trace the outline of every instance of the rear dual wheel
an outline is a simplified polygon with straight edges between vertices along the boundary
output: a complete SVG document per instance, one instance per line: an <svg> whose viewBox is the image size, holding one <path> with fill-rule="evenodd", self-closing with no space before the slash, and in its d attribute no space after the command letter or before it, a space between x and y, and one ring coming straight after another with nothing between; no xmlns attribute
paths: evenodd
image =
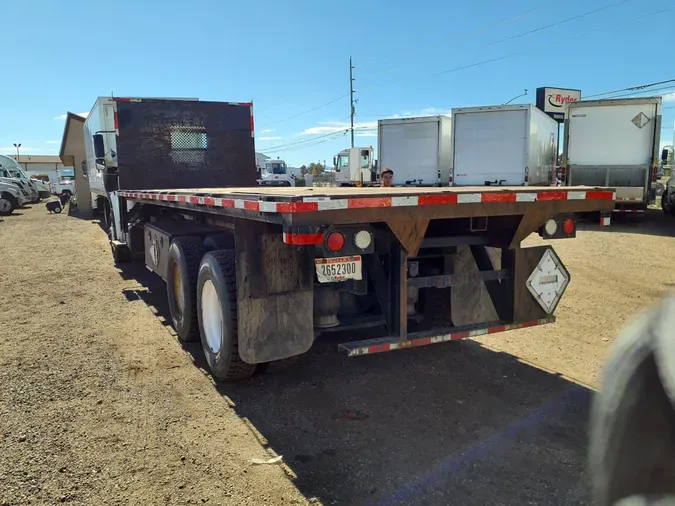
<svg viewBox="0 0 675 506"><path fill-rule="evenodd" d="M218 250L204 254L199 269L196 293L197 297L198 319L203 351L211 372L215 378L221 381L232 381L245 379L256 373L257 365L244 362L240 357L238 346L236 273L234 252L230 250Z"/></svg>
<svg viewBox="0 0 675 506"><path fill-rule="evenodd" d="M181 342L201 341L205 359L214 378L220 381L236 381L248 378L257 372L273 372L285 369L296 363L297 357L268 363L249 364L240 359L238 343L236 267L234 250L217 250L206 252L202 240L195 237L178 237L172 242L168 256L167 293L173 326Z"/></svg>

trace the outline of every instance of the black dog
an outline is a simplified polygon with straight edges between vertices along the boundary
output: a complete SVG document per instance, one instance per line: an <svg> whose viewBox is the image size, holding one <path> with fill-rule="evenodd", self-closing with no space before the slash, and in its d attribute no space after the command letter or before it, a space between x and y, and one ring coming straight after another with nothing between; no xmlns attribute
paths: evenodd
<svg viewBox="0 0 675 506"><path fill-rule="evenodd" d="M51 215L52 211L53 212L57 214L61 213L62 209L62 206L60 201L56 200L54 201L50 201L45 204L47 209Z"/></svg>

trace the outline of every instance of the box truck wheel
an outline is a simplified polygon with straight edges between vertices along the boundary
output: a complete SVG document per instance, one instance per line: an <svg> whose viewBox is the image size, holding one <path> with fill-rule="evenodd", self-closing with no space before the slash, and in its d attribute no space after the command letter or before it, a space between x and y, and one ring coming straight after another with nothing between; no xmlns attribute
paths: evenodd
<svg viewBox="0 0 675 506"><path fill-rule="evenodd" d="M168 251L167 262L167 277L166 281L168 302L173 326L180 340L184 342L194 342L199 340L199 328L197 319L196 296L197 276L204 249L202 239L197 237L186 236L174 238Z"/></svg>
<svg viewBox="0 0 675 506"><path fill-rule="evenodd" d="M258 367L254 364L247 364L241 360L238 349L237 322L237 298L235 260L234 252L230 250L217 250L204 254L199 271L197 285L197 302L199 326L203 350L210 370L213 376L220 381L231 381L245 379L253 375Z"/></svg>

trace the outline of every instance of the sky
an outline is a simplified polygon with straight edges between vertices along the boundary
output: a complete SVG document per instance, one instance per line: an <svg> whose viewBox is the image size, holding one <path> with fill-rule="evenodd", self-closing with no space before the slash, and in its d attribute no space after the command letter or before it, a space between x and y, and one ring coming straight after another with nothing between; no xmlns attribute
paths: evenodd
<svg viewBox="0 0 675 506"><path fill-rule="evenodd" d="M675 24L675 3L671 0L482 0L461 3L454 0L390 0L292 1L252 0L245 2L195 0L191 3L162 0L99 2L75 0L4 0L1 48L4 62L0 84L0 153L15 153L13 143L22 143L21 154L58 154L66 111L87 114L98 95L190 97L219 101L254 101L257 151L286 160L291 167L327 160L349 145L349 57L353 58L355 100L355 146L376 146L376 121L385 117L446 114L454 107L500 105L529 90L512 103L534 103L537 86L580 89L582 97L675 78L672 35ZM664 95L662 144L672 144L675 119L675 81L634 96Z"/></svg>

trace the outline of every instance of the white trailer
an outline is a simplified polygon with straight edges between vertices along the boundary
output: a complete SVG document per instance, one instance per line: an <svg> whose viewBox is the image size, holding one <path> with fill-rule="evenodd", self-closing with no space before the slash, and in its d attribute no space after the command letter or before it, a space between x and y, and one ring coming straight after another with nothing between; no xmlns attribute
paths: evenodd
<svg viewBox="0 0 675 506"><path fill-rule="evenodd" d="M385 119L378 121L378 170L391 169L394 173L394 186L446 186L450 185L451 118L446 116L426 116L420 117Z"/></svg>
<svg viewBox="0 0 675 506"><path fill-rule="evenodd" d="M557 155L557 140L558 124L546 114L530 104L515 105L456 108L452 110L452 124L451 181L454 186L498 185L518 186L539 185L552 185Z"/></svg>
<svg viewBox="0 0 675 506"><path fill-rule="evenodd" d="M661 123L661 97L640 97L638 98L610 99L570 103L566 114L562 177L564 184L571 186L581 185L602 186L608 185L616 189L616 212L644 212L648 205L655 203Z"/></svg>

